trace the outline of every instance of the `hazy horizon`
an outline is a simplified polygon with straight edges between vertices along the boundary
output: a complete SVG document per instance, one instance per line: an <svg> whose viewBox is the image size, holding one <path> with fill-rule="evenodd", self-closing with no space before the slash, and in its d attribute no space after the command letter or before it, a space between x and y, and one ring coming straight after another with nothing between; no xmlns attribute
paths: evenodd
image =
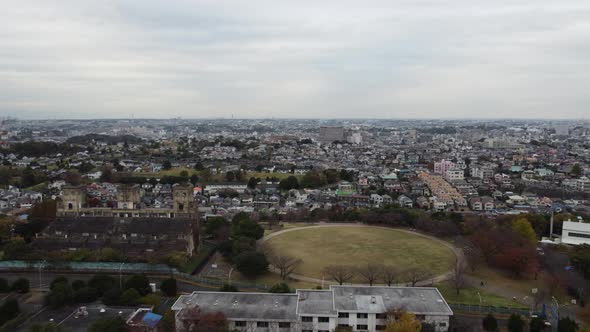
<svg viewBox="0 0 590 332"><path fill-rule="evenodd" d="M590 1L565 0L558 3L548 0L499 1L467 0L447 1L433 0L360 2L356 1L302 1L287 3L264 0L255 2L229 1L129 1L107 0L96 3L70 0L43 1L34 0L4 5L0 30L0 115L25 119L168 119L178 117L185 119L283 119L311 119L474 120L509 119L560 120L583 119L590 113L590 44Z"/></svg>

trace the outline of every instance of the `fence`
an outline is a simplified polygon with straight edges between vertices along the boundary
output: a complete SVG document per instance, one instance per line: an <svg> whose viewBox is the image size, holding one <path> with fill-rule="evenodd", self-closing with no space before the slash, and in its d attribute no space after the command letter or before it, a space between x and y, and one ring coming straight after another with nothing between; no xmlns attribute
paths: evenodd
<svg viewBox="0 0 590 332"><path fill-rule="evenodd" d="M455 311L459 311L475 313L483 313L485 314L490 313L511 315L512 314L518 314L526 317L536 313L531 313L531 311L527 309L523 309L504 307L485 306L464 304L449 303L449 306Z"/></svg>
<svg viewBox="0 0 590 332"><path fill-rule="evenodd" d="M196 283L202 286L217 289L228 282L224 280L205 278L181 272L176 269L164 264L134 263L106 262L60 262L38 261L22 261L12 260L10 261L0 261L0 271L21 272L54 271L74 273L111 273L134 274L144 273L145 274L168 275L173 276L180 280ZM270 288L266 285L231 281L231 284L240 289L266 291Z"/></svg>

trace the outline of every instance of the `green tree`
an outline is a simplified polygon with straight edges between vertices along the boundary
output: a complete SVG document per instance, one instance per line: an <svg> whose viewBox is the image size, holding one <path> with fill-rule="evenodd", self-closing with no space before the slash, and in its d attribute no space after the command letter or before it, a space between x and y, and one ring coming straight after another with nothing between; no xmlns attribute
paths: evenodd
<svg viewBox="0 0 590 332"><path fill-rule="evenodd" d="M530 332L541 332L545 327L545 323L543 319L539 316L532 318L529 323L529 328Z"/></svg>
<svg viewBox="0 0 590 332"><path fill-rule="evenodd" d="M508 324L508 330L511 332L523 332L525 327L525 322L523 318L519 315L515 314L513 314L509 317Z"/></svg>
<svg viewBox="0 0 590 332"><path fill-rule="evenodd" d="M75 292L76 291L82 288L86 287L86 283L82 280L74 280L72 283L72 288Z"/></svg>
<svg viewBox="0 0 590 332"><path fill-rule="evenodd" d="M246 219L239 222L234 228L234 236L238 237L242 236L252 238L257 240L263 237L264 233L264 228L255 221L250 219Z"/></svg>
<svg viewBox="0 0 590 332"><path fill-rule="evenodd" d="M301 188L317 188L322 186L326 184L326 180L325 179L321 174L316 171L310 171L305 174L301 180L300 185Z"/></svg>
<svg viewBox="0 0 590 332"><path fill-rule="evenodd" d="M249 251L240 254L235 257L234 261L238 270L244 275L248 277L255 277L263 274L268 271L268 266L269 264L264 254L253 251Z"/></svg>
<svg viewBox="0 0 590 332"><path fill-rule="evenodd" d="M101 318L92 323L89 328L88 332L127 332L127 326L125 320L121 317L104 317L106 318Z"/></svg>
<svg viewBox="0 0 590 332"><path fill-rule="evenodd" d="M292 291L289 286L288 284L284 283L276 283L278 284L274 284L269 290L270 293L292 293Z"/></svg>
<svg viewBox="0 0 590 332"><path fill-rule="evenodd" d="M575 176L580 176L582 173L582 169L580 165L576 163L577 164L574 164L571 170L571 174Z"/></svg>
<svg viewBox="0 0 590 332"><path fill-rule="evenodd" d="M52 280L52 282L50 284L50 289L52 289L57 285L61 283L65 283L68 284L68 279L65 277L61 276Z"/></svg>
<svg viewBox="0 0 590 332"><path fill-rule="evenodd" d="M289 176L279 182L279 189L287 191L293 189L298 189L299 187L299 183L296 177L294 176Z"/></svg>
<svg viewBox="0 0 590 332"><path fill-rule="evenodd" d="M175 316L174 311L170 310L166 310L163 316L160 324L161 332L174 332L176 331L175 322Z"/></svg>
<svg viewBox="0 0 590 332"><path fill-rule="evenodd" d="M103 274L97 274L92 277L88 282L88 286L97 290L99 297L103 295L107 292L115 288L119 289L119 284L117 280L109 275Z"/></svg>
<svg viewBox="0 0 590 332"><path fill-rule="evenodd" d="M17 278L12 285L11 289L20 293L28 293L30 288L30 284L28 279L22 278Z"/></svg>
<svg viewBox="0 0 590 332"><path fill-rule="evenodd" d="M559 319L558 326L558 332L574 332L578 331L579 327L579 326L576 322L576 321L568 317L564 317L564 318Z"/></svg>
<svg viewBox="0 0 590 332"><path fill-rule="evenodd" d="M175 278L168 278L161 281L160 287L161 291L167 296L172 297L176 295L177 291L177 282Z"/></svg>
<svg viewBox="0 0 590 332"><path fill-rule="evenodd" d="M54 322L47 322L49 323L39 324L35 324L30 327L29 332L61 332L63 331L61 327Z"/></svg>
<svg viewBox="0 0 590 332"><path fill-rule="evenodd" d="M18 303L16 299L7 299L0 307L0 325L2 325L8 321L16 317L20 312L19 304Z"/></svg>
<svg viewBox="0 0 590 332"><path fill-rule="evenodd" d="M249 181L248 179L247 187L250 189L255 189L256 185L258 184L258 180L254 177L250 177Z"/></svg>
<svg viewBox="0 0 590 332"><path fill-rule="evenodd" d="M50 291L46 296L45 301L47 305L53 308L58 308L63 306L69 304L73 303L74 297L74 292L71 287L67 282L62 282L57 283L53 285Z"/></svg>
<svg viewBox="0 0 590 332"><path fill-rule="evenodd" d="M520 235L529 241L533 244L537 242L537 236L529 221L527 219L523 218L518 218L512 222L512 230L516 233Z"/></svg>
<svg viewBox="0 0 590 332"><path fill-rule="evenodd" d="M149 279L144 275L134 275L130 277L125 281L124 290L132 289L132 288L136 290L142 296L143 296L150 293L151 289L149 283Z"/></svg>
<svg viewBox="0 0 590 332"><path fill-rule="evenodd" d="M165 170L170 170L172 167L172 165L170 161L169 160L165 160L163 163L162 168Z"/></svg>
<svg viewBox="0 0 590 332"><path fill-rule="evenodd" d="M96 289L88 287L83 287L74 291L74 302L79 303L88 303L96 301L98 297L98 293Z"/></svg>
<svg viewBox="0 0 590 332"><path fill-rule="evenodd" d="M7 280L3 278L0 278L0 293L4 293L9 291L10 290L10 286Z"/></svg>
<svg viewBox="0 0 590 332"><path fill-rule="evenodd" d="M490 313L483 319L482 323L484 331L497 331L498 329L498 324L496 318Z"/></svg>
<svg viewBox="0 0 590 332"><path fill-rule="evenodd" d="M183 170L179 173L180 177L187 178L188 178L188 171L184 170Z"/></svg>
<svg viewBox="0 0 590 332"><path fill-rule="evenodd" d="M584 245L579 245L574 247L570 252L569 256L571 263L576 269L578 271L586 278L590 278L590 245L586 244L582 244Z"/></svg>
<svg viewBox="0 0 590 332"><path fill-rule="evenodd" d="M135 289L134 288L130 288L126 290L120 295L119 302L122 305L126 305L133 306L138 304L141 297L140 293Z"/></svg>

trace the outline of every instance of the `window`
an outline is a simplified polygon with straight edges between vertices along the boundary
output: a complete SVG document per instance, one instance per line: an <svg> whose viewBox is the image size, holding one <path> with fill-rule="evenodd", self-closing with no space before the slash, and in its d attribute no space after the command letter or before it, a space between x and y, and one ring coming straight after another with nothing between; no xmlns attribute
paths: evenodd
<svg viewBox="0 0 590 332"><path fill-rule="evenodd" d="M313 322L313 317L309 316L302 316L302 319L301 317L302 322Z"/></svg>
<svg viewBox="0 0 590 332"><path fill-rule="evenodd" d="M568 235L572 237L586 238L590 238L590 234L585 234L572 232L568 232Z"/></svg>
<svg viewBox="0 0 590 332"><path fill-rule="evenodd" d="M318 317L318 322L321 323L328 323L329 321L329 317Z"/></svg>
<svg viewBox="0 0 590 332"><path fill-rule="evenodd" d="M387 314L383 313L378 313L380 314L376 314L376 319L387 319Z"/></svg>
<svg viewBox="0 0 590 332"><path fill-rule="evenodd" d="M269 323L267 322L257 322L257 327L262 327L264 328L269 326Z"/></svg>
<svg viewBox="0 0 590 332"><path fill-rule="evenodd" d="M313 330L302 330L302 332L313 332Z"/></svg>
<svg viewBox="0 0 590 332"><path fill-rule="evenodd" d="M244 321L236 321L235 324L236 327L244 327L246 326L246 322Z"/></svg>
<svg viewBox="0 0 590 332"><path fill-rule="evenodd" d="M368 314L366 313L357 313L357 318L360 319L366 319L368 318Z"/></svg>
<svg viewBox="0 0 590 332"><path fill-rule="evenodd" d="M356 327L357 330L368 330L368 325L364 324L358 324Z"/></svg>
<svg viewBox="0 0 590 332"><path fill-rule="evenodd" d="M379 331L384 331L386 329L386 325L376 325L376 330Z"/></svg>
<svg viewBox="0 0 590 332"><path fill-rule="evenodd" d="M341 318L349 318L349 314L344 312L342 312L338 314L338 317Z"/></svg>
<svg viewBox="0 0 590 332"><path fill-rule="evenodd" d="M290 328L290 322L279 322L279 328Z"/></svg>
<svg viewBox="0 0 590 332"><path fill-rule="evenodd" d="M446 327L447 325L447 323L445 322L440 322L439 325L441 327Z"/></svg>

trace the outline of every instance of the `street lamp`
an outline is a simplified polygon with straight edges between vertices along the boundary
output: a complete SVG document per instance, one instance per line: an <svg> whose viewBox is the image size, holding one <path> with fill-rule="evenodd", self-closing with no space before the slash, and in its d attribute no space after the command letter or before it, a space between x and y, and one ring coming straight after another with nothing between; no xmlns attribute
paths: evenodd
<svg viewBox="0 0 590 332"><path fill-rule="evenodd" d="M43 260L39 265L39 270L38 268L39 274L39 290L41 290L42 286L42 269L47 261L45 260Z"/></svg>
<svg viewBox="0 0 590 332"><path fill-rule="evenodd" d="M122 270L123 266L125 263L126 262L122 262L120 265L119 269L120 289L122 289Z"/></svg>
<svg viewBox="0 0 590 332"><path fill-rule="evenodd" d="M479 291L477 291L477 294L479 298L479 312L481 313L482 302L482 298Z"/></svg>
<svg viewBox="0 0 590 332"><path fill-rule="evenodd" d="M231 284L231 275L234 269L233 267L232 267L229 272L228 275L228 284Z"/></svg>

